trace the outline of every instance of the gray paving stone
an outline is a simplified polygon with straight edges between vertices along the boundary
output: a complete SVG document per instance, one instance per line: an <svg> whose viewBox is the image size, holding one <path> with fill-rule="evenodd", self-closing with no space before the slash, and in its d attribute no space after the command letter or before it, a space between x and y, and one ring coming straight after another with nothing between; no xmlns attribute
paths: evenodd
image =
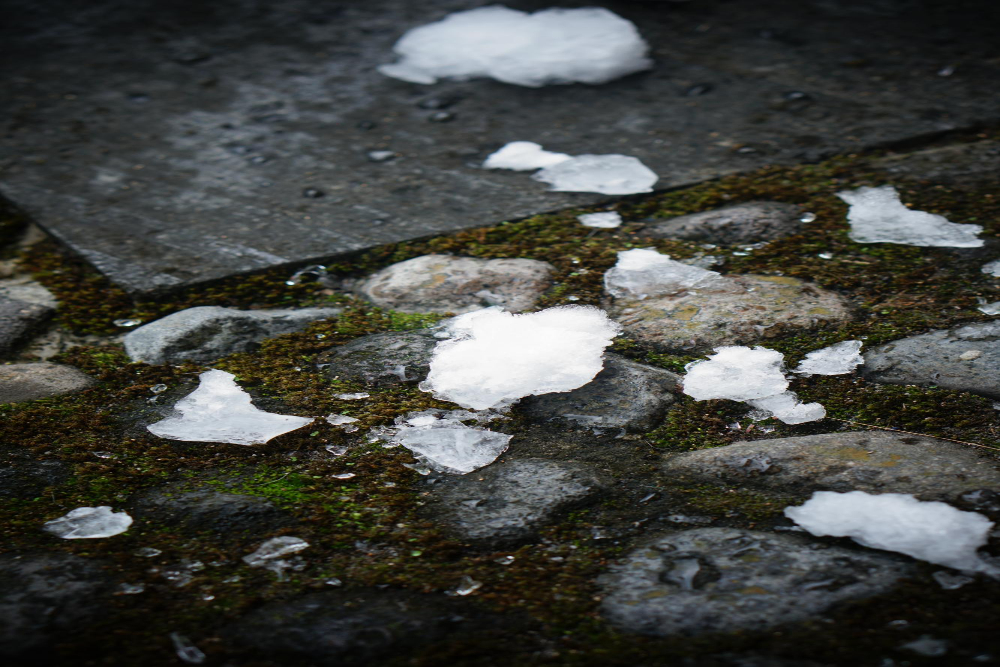
<svg viewBox="0 0 1000 667"><path fill-rule="evenodd" d="M263 268L316 261L376 245L490 223L601 199L593 195L548 192L524 173L481 170L484 157L509 140L533 140L562 153L623 153L636 156L662 177L657 187L671 187L767 164L800 162L998 118L993 89L1000 66L991 56L998 9L965 1L911 10L909 2L854 3L766 0L750 3L614 3L614 9L635 22L653 49L655 69L601 86L564 86L530 89L479 80L422 86L385 78L374 67L392 60L391 47L404 31L479 2L381 0L324 8L303 0L265 7L249 0L222 0L193 12L173 3L120 4L106 0L71 8L54 0L9 8L0 31L6 58L0 116L6 120L0 158L0 191L120 285L137 294L160 291ZM373 163L371 150L390 150L396 158ZM453 117L450 122L428 122L443 105ZM937 74L953 63L961 63L950 77ZM534 10L538 3L518 0L511 5Z"/></svg>
<svg viewBox="0 0 1000 667"><path fill-rule="evenodd" d="M6 464L0 465L0 497L23 499L32 499L38 497L46 487L58 485L66 481L70 476L71 466L65 462L53 460L42 460L38 461L18 459Z"/></svg>
<svg viewBox="0 0 1000 667"><path fill-rule="evenodd" d="M403 332L387 332L363 336L323 353L315 361L328 377L373 386L386 386L405 383L413 383L423 381L429 372L429 365L433 350L439 341L429 329Z"/></svg>
<svg viewBox="0 0 1000 667"><path fill-rule="evenodd" d="M795 205L778 202L762 201L753 201L663 220L651 220L642 233L657 238L672 238L722 244L756 243L773 240L797 232L802 226L801 217L802 209Z"/></svg>
<svg viewBox="0 0 1000 667"><path fill-rule="evenodd" d="M0 365L0 403L16 403L80 391L94 384L94 379L71 366L44 362L35 363Z"/></svg>
<svg viewBox="0 0 1000 667"><path fill-rule="evenodd" d="M19 344L51 317L55 309L42 305L8 298L0 297L0 357L7 355Z"/></svg>
<svg viewBox="0 0 1000 667"><path fill-rule="evenodd" d="M937 147L905 154L891 155L875 160L872 165L892 177L901 177L929 181L935 184L961 185L966 187L986 185L1000 180L1000 142L993 140Z"/></svg>

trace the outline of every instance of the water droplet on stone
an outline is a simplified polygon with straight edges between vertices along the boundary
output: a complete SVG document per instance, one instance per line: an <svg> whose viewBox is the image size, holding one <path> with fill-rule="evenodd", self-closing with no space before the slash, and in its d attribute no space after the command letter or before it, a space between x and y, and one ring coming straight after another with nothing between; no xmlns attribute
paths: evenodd
<svg viewBox="0 0 1000 667"><path fill-rule="evenodd" d="M356 474L347 472L349 473L340 473L331 476L335 479L344 480L355 478Z"/></svg>
<svg viewBox="0 0 1000 667"><path fill-rule="evenodd" d="M318 340L322 340L326 338L328 336L325 334L316 334L315 337Z"/></svg>
<svg viewBox="0 0 1000 667"><path fill-rule="evenodd" d="M567 296L567 300L572 302L579 301L581 297L573 295Z"/></svg>
<svg viewBox="0 0 1000 667"><path fill-rule="evenodd" d="M337 587L342 585L344 583L338 578L329 578L324 583L331 586Z"/></svg>
<svg viewBox="0 0 1000 667"><path fill-rule="evenodd" d="M789 91L782 95L783 99L791 101L804 100L810 99L809 95L801 91Z"/></svg>
<svg viewBox="0 0 1000 667"><path fill-rule="evenodd" d="M154 557L161 554L163 552L158 549L150 547L143 547L138 549L133 552L135 556L147 558L150 557Z"/></svg>
<svg viewBox="0 0 1000 667"><path fill-rule="evenodd" d="M952 65L948 65L940 69L937 73L938 76L945 77L949 77L953 75L956 71L956 67Z"/></svg>
<svg viewBox="0 0 1000 667"><path fill-rule="evenodd" d="M437 123L450 122L456 118L456 114L448 111L439 111L432 114L427 119L432 122L439 122Z"/></svg>
<svg viewBox="0 0 1000 667"><path fill-rule="evenodd" d="M249 161L253 164L261 164L266 162L270 159L268 157L260 155L250 157Z"/></svg>
<svg viewBox="0 0 1000 667"><path fill-rule="evenodd" d="M473 579L467 575L464 574L458 586L454 590L446 591L446 595L453 596L467 596L480 588L483 584L480 582Z"/></svg>
<svg viewBox="0 0 1000 667"><path fill-rule="evenodd" d="M829 252L818 253L817 257L826 260L832 259L834 256L834 254Z"/></svg>
<svg viewBox="0 0 1000 667"><path fill-rule="evenodd" d="M512 564L515 560L515 557L511 555L506 555L495 559L495 563L505 566Z"/></svg>
<svg viewBox="0 0 1000 667"><path fill-rule="evenodd" d="M122 595L132 595L141 593L145 591L145 587L144 584L139 584L121 583L118 588L117 594Z"/></svg>
<svg viewBox="0 0 1000 667"><path fill-rule="evenodd" d="M693 97L705 95L713 90L713 85L708 83L700 83L691 86L686 89L683 94L686 97Z"/></svg>
<svg viewBox="0 0 1000 667"><path fill-rule="evenodd" d="M396 157L396 155L393 151L385 150L374 150L368 152L367 155L369 160L377 163L389 161Z"/></svg>
<svg viewBox="0 0 1000 667"><path fill-rule="evenodd" d="M130 328L135 327L143 323L141 319L117 319L112 322L115 326L123 328Z"/></svg>
<svg viewBox="0 0 1000 667"><path fill-rule="evenodd" d="M804 223L810 223L816 220L817 218L816 214L812 212L804 212L800 217L800 221Z"/></svg>
<svg viewBox="0 0 1000 667"><path fill-rule="evenodd" d="M163 384L158 384L151 386L150 391L155 394L160 394L164 392L168 389L167 385Z"/></svg>
<svg viewBox="0 0 1000 667"><path fill-rule="evenodd" d="M327 445L325 448L327 452L335 456L342 456L347 453L348 449L346 446L338 445Z"/></svg>
<svg viewBox="0 0 1000 667"><path fill-rule="evenodd" d="M325 193L318 189L310 187L302 189L302 196L308 198L318 198L323 197Z"/></svg>
<svg viewBox="0 0 1000 667"><path fill-rule="evenodd" d="M96 457L104 459L108 459L113 458L114 455L110 452L106 451L97 451L93 452Z"/></svg>

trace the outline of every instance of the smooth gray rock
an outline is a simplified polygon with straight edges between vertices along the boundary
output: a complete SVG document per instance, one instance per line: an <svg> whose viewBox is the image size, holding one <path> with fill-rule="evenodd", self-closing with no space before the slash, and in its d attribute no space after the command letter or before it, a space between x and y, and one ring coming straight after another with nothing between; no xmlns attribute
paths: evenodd
<svg viewBox="0 0 1000 667"><path fill-rule="evenodd" d="M251 351L263 340L285 333L301 330L314 321L335 317L342 312L342 308L309 308L290 310L258 310L248 311L212 306L199 306L177 312L139 327L124 337L125 348L131 360L153 364L174 363L189 360L206 364L233 353Z"/></svg>
<svg viewBox="0 0 1000 667"><path fill-rule="evenodd" d="M935 184L957 185L961 187L980 186L1000 181L1000 142L992 139L978 142L936 147L910 153L891 155L874 160L872 166L895 178L902 177L929 181Z"/></svg>
<svg viewBox="0 0 1000 667"><path fill-rule="evenodd" d="M894 556L828 546L808 538L728 528L702 528L656 537L632 552L600 579L605 595L600 609L605 618L623 631L655 636L694 635L713 632L756 631L815 617L839 602L862 599L890 590L898 579L914 571L911 565Z"/></svg>
<svg viewBox="0 0 1000 667"><path fill-rule="evenodd" d="M391 265L360 282L356 288L360 295L380 307L411 313L464 313L490 306L501 306L509 312L520 312L533 307L542 293L550 287L555 269L546 262L528 259L485 259L444 255L425 255Z"/></svg>
<svg viewBox="0 0 1000 667"><path fill-rule="evenodd" d="M800 231L803 224L800 220L802 210L798 205L767 201L751 201L702 212L672 218L664 221L654 220L643 230L643 234L657 238L670 238L722 244L749 244L777 239Z"/></svg>
<svg viewBox="0 0 1000 667"><path fill-rule="evenodd" d="M681 378L667 370L634 362L613 353L605 353L604 368L591 382L573 391L525 397L518 405L520 410L532 419L542 421L554 420L598 428L624 428L629 431L642 432L654 428L662 419L667 409L675 400L672 392L678 391Z"/></svg>
<svg viewBox="0 0 1000 667"><path fill-rule="evenodd" d="M578 463L529 458L495 463L485 468L457 479L436 498L433 511L444 525L459 538L483 542L493 545L507 545L531 538L539 528L556 519L561 512L590 501L603 490L606 482L589 466Z"/></svg>
<svg viewBox="0 0 1000 667"><path fill-rule="evenodd" d="M7 355L20 343L49 319L54 312L53 308L43 305L0 296L0 357Z"/></svg>
<svg viewBox="0 0 1000 667"><path fill-rule="evenodd" d="M1000 490L1000 475L996 463L966 446L928 437L878 431L861 431L761 440L678 454L664 462L664 473L670 478L681 476L692 480L716 481L735 486L747 486L808 496L814 491L823 490L842 492L857 490L873 493L901 493L912 494L924 500L954 499L968 492L978 490Z"/></svg>
<svg viewBox="0 0 1000 667"><path fill-rule="evenodd" d="M32 499L38 497L47 487L61 484L69 478L71 466L63 461L49 461L15 460L6 465L0 466L0 497L23 499Z"/></svg>
<svg viewBox="0 0 1000 667"><path fill-rule="evenodd" d="M851 316L847 302L839 295L798 279L779 276L730 275L723 289L687 291L672 295L650 297L642 300L626 298L615 299L608 311L609 315L621 324L629 337L654 349L678 352L706 351L721 345L754 345L798 329L809 329L849 320Z"/></svg>
<svg viewBox="0 0 1000 667"><path fill-rule="evenodd" d="M396 590L355 589L350 591L333 591L310 594L292 600L271 602L249 613L222 630L222 635L227 645L280 660L308 660L309 664L330 665L354 665L390 654L405 655L416 646L441 639L451 631L459 630L463 619L454 612L444 609L439 598L409 594Z"/></svg>
<svg viewBox="0 0 1000 667"><path fill-rule="evenodd" d="M940 330L899 340L871 349L863 355L865 362L861 369L863 377L880 382L898 384L932 385L948 389L971 392L1000 400L1000 322L988 322L957 327L949 330Z"/></svg>
<svg viewBox="0 0 1000 667"><path fill-rule="evenodd" d="M106 612L110 583L99 563L77 556L58 553L7 553L0 556L0 656L31 659L30 664L44 664L54 642L72 633L82 631L88 623L101 619Z"/></svg>
<svg viewBox="0 0 1000 667"><path fill-rule="evenodd" d="M384 77L375 67L395 60L391 48L406 30L480 4L466 0L380 0L323 7L310 0L292 0L271 6L245 0L220 0L193 12L180 5L146 5L105 1L77 3L41 0L8 9L0 26L0 44L5 52L0 118L8 119L0 152L0 189L51 232L129 291L143 293L182 287L263 268L318 261L372 247L597 202L599 195L550 192L527 174L479 168L486 155L513 139L539 141L550 150L572 153L621 153L639 158L661 177L657 187L667 188L767 165L810 161L998 119L998 108L990 92L1000 73L993 56L998 9L982 1L967 9L944 3L879 2L873 13L864 2L779 3L704 3L676 10L660 2L615 3L613 10L633 21L654 50L655 69L599 86L575 85L532 89L484 80L417 85ZM961 63L955 77L935 76L943 63ZM395 160L371 162L372 150L392 150ZM692 85L710 83L707 94L691 96ZM451 122L430 122L445 105Z"/></svg>
<svg viewBox="0 0 1000 667"><path fill-rule="evenodd" d="M94 385L94 379L71 366L43 362L20 364L0 365L0 403L16 403L80 391Z"/></svg>
<svg viewBox="0 0 1000 667"><path fill-rule="evenodd" d="M338 379L377 387L419 382L425 379L429 371L429 365L433 350L439 341L429 329L415 331L387 332L364 336L323 353L317 357L316 362L331 379Z"/></svg>

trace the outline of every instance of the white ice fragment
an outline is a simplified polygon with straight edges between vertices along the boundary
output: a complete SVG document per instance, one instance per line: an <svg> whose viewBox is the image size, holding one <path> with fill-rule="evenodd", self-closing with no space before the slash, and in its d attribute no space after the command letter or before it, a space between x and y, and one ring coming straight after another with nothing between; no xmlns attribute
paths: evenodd
<svg viewBox="0 0 1000 667"><path fill-rule="evenodd" d="M473 579L467 575L463 575L458 586L454 589L444 592L450 596L467 596L482 587L483 583Z"/></svg>
<svg viewBox="0 0 1000 667"><path fill-rule="evenodd" d="M55 520L44 523L43 530L63 539L77 539L104 538L124 533L134 521L126 512L113 512L110 506L100 506L98 507L80 507Z"/></svg>
<svg viewBox="0 0 1000 667"><path fill-rule="evenodd" d="M588 227L597 228L618 228L622 223L622 218L617 212L612 211L608 212L601 212L586 214L582 214L577 217L581 224Z"/></svg>
<svg viewBox="0 0 1000 667"><path fill-rule="evenodd" d="M326 421L331 425L338 426L348 425L360 421L356 418L355 418L340 414L330 414L325 417Z"/></svg>
<svg viewBox="0 0 1000 667"><path fill-rule="evenodd" d="M622 328L602 311L590 306L569 305L552 308L533 313L510 314L495 306L455 317L447 328L452 338L440 341L434 350L427 379L419 386L439 398L476 410L506 406L525 396L570 391L586 384L603 368L603 352Z"/></svg>
<svg viewBox="0 0 1000 667"><path fill-rule="evenodd" d="M267 540L254 552L243 557L243 561L251 567L265 567L270 563L284 556L301 551L309 547L309 543L300 538L288 536L282 536Z"/></svg>
<svg viewBox="0 0 1000 667"><path fill-rule="evenodd" d="M838 191L837 196L850 205L848 220L851 227L849 238L860 243L875 243L882 242L918 246L943 247L981 247L985 242L976 236L984 230L980 225L951 223L944 216L909 209L901 201L896 189L887 185L879 187L864 187L851 191Z"/></svg>
<svg viewBox="0 0 1000 667"><path fill-rule="evenodd" d="M619 252L616 265L607 271L604 276L604 285L607 292L616 298L634 298L643 299L650 296L675 294L688 289L717 288L725 285L726 281L719 273L673 260L669 256L650 249L633 249Z"/></svg>
<svg viewBox="0 0 1000 667"><path fill-rule="evenodd" d="M521 171L540 169L572 158L566 154L546 151L537 143L526 141L516 141L507 144L487 157L483 164L485 169L505 169Z"/></svg>
<svg viewBox="0 0 1000 667"><path fill-rule="evenodd" d="M358 400L370 397L370 394L366 392L357 392L355 393L343 393L335 394L334 398L341 400Z"/></svg>
<svg viewBox="0 0 1000 667"><path fill-rule="evenodd" d="M1000 301L996 302L988 303L978 306L978 310L984 314L992 316L1000 314Z"/></svg>
<svg viewBox="0 0 1000 667"><path fill-rule="evenodd" d="M590 192L611 195L622 195L651 192L659 177L637 158L618 154L596 155L586 154L573 157L543 169L532 175L533 179L549 184L552 191L576 192Z"/></svg>
<svg viewBox="0 0 1000 667"><path fill-rule="evenodd" d="M405 419L391 437L392 441L401 445L415 454L418 462L432 469L453 474L464 474L490 464L507 449L512 436L465 424L460 420L468 414L458 411L443 414L420 414Z"/></svg>
<svg viewBox="0 0 1000 667"><path fill-rule="evenodd" d="M175 632L168 634L174 646L176 654L181 661L190 664L202 664L206 658L205 654L186 637Z"/></svg>
<svg viewBox="0 0 1000 667"><path fill-rule="evenodd" d="M686 373L683 383L683 392L697 400L726 399L741 401L771 397L785 392L789 384L781 369L784 357L780 352L762 347L729 346L716 348L715 353L706 360L698 360L690 363L685 367Z"/></svg>
<svg viewBox="0 0 1000 667"><path fill-rule="evenodd" d="M987 274L994 277L1000 277L1000 258L987 263L981 267L982 273Z"/></svg>
<svg viewBox="0 0 1000 667"><path fill-rule="evenodd" d="M848 537L865 546L902 553L921 560L963 571L980 572L996 575L998 571L979 557L977 549L986 544L994 524L986 517L978 513L959 510L945 503L919 501L913 495L893 493L874 495L859 491L843 493L818 491L804 505L785 508L785 515L814 535Z"/></svg>
<svg viewBox="0 0 1000 667"><path fill-rule="evenodd" d="M826 416L826 409L820 403L801 403L794 392L786 391L776 395L758 399L753 399L746 401L753 407L767 412L784 423L789 424L797 424L820 420Z"/></svg>
<svg viewBox="0 0 1000 667"><path fill-rule="evenodd" d="M498 5L451 13L442 20L411 29L395 44L394 51L401 57L397 63L377 67L382 74L414 83L431 84L442 78L461 80L479 77L490 77L506 83L532 87L554 84L584 83L599 84L651 67L652 62L647 56L648 46L632 23L603 8L549 9L530 14Z"/></svg>
<svg viewBox="0 0 1000 667"><path fill-rule="evenodd" d="M199 387L174 405L179 414L147 426L148 430L155 435L174 440L202 442L213 442L248 445L266 442L275 437L302 427L311 422L311 418L281 415L263 411L252 405L250 396L237 385L232 374L214 369L201 373Z"/></svg>
<svg viewBox="0 0 1000 667"><path fill-rule="evenodd" d="M859 353L863 343L859 340L848 340L808 353L793 372L804 375L837 375L849 373L865 361Z"/></svg>

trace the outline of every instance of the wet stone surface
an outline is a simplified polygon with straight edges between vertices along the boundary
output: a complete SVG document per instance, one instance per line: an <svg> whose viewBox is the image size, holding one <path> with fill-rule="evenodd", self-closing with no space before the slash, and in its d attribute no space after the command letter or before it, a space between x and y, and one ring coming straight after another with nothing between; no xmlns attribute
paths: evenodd
<svg viewBox="0 0 1000 667"><path fill-rule="evenodd" d="M864 355L865 363L861 368L863 375L871 380L896 384L932 385L944 388L971 392L994 398L1000 398L1000 321L961 326L950 330L940 330L895 341L868 351Z"/></svg>
<svg viewBox="0 0 1000 667"><path fill-rule="evenodd" d="M426 378L432 353L439 340L428 330L404 332L389 332L364 336L323 353L317 357L316 363L328 377L377 387L419 382Z"/></svg>
<svg viewBox="0 0 1000 667"><path fill-rule="evenodd" d="M0 497L13 498L27 500L37 497L48 487L61 484L69 478L71 467L64 462L55 460L36 460L15 459L0 466Z"/></svg>
<svg viewBox="0 0 1000 667"><path fill-rule="evenodd" d="M994 462L973 449L959 444L926 437L875 431L862 431L759 440L681 454L669 458L664 465L664 473L669 476L682 475L690 478L806 495L819 490L843 492L858 490L874 493L901 493L912 494L923 500L956 500L965 494L978 490L1000 490L1000 475Z"/></svg>
<svg viewBox="0 0 1000 667"><path fill-rule="evenodd" d="M719 244L749 244L773 240L798 232L802 226L802 209L794 205L777 202L746 202L709 211L681 216L664 220L650 220L643 233L655 238L673 238Z"/></svg>
<svg viewBox="0 0 1000 667"><path fill-rule="evenodd" d="M0 357L7 356L22 342L49 319L54 312L52 308L44 305L4 297L0 297Z"/></svg>
<svg viewBox="0 0 1000 667"><path fill-rule="evenodd" d="M49 363L33 363L29 364L11 364L0 366L0 403L16 403L81 391L93 385L95 380L72 366Z"/></svg>
<svg viewBox="0 0 1000 667"><path fill-rule="evenodd" d="M859 552L823 545L802 537L726 528L702 528L650 539L649 543L631 552L602 579L605 596L601 606L604 617L622 630L656 636L686 635L743 630L760 630L818 615L839 602L868 598L891 589L898 579L910 572L912 567L899 558L871 552Z"/></svg>

